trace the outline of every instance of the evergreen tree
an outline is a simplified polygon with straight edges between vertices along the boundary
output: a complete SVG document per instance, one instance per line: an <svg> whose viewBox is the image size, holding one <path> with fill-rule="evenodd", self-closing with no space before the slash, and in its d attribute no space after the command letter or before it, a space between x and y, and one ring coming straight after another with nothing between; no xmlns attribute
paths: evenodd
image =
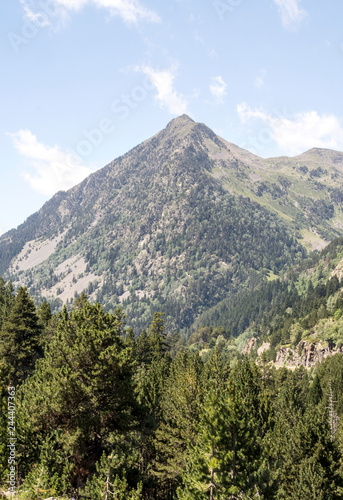
<svg viewBox="0 0 343 500"><path fill-rule="evenodd" d="M229 382L226 389L213 385L207 395L200 412L200 416L194 445L190 445L189 457L186 469L183 475L184 487L178 488L178 498L183 500L198 499L224 500L230 495L238 495L240 490L235 483L236 471L237 430L239 423L239 410L236 399L234 389Z"/></svg>
<svg viewBox="0 0 343 500"><path fill-rule="evenodd" d="M24 384L20 414L27 419L22 419L20 448L21 456L31 454L34 461L35 448L30 441L35 441L38 429L40 439L44 439L56 428L68 433L73 439L73 448L71 454L73 458L75 479L81 484L110 442L112 433L125 433L134 424L133 411L135 404L132 381L132 371L134 362L131 348L125 346L123 329L124 325L124 316L121 310L116 310L113 314L105 313L99 303L94 305L87 303L82 307L74 310L69 314L64 310L61 314L56 333L46 350L45 358L40 362L33 376Z"/></svg>
<svg viewBox="0 0 343 500"><path fill-rule="evenodd" d="M5 282L0 276L0 329L4 320L8 315L11 308L13 304L15 296L13 284L10 282Z"/></svg>
<svg viewBox="0 0 343 500"><path fill-rule="evenodd" d="M38 462L26 476L21 489L31 500L44 500L48 497L59 495L64 496L71 491L70 481L74 465L70 459L70 454L72 450L72 441L66 432L55 430L41 443L39 450L40 451ZM63 446L60 445L63 441Z"/></svg>
<svg viewBox="0 0 343 500"><path fill-rule="evenodd" d="M311 403L306 407L306 393L308 389L308 382L307 375L302 369L288 375L275 401L275 424L271 432L271 457L277 489L277 498L283 499L294 498L308 498L312 500L318 497L330 500L337 498L337 492L341 486L338 471L338 457L336 445L330 438L330 430L327 412L323 403L314 407Z"/></svg>
<svg viewBox="0 0 343 500"><path fill-rule="evenodd" d="M38 306L37 313L38 317L41 324L44 328L48 326L48 324L52 317L51 307L49 303L48 303L45 299L39 307Z"/></svg>
<svg viewBox="0 0 343 500"><path fill-rule="evenodd" d="M42 354L41 346L42 342L41 335L42 329L39 323L35 305L28 292L26 287L21 287L18 291L8 315L3 322L0 332L0 359L2 359L4 373L9 377L10 385L16 385L22 383L33 371L36 361Z"/></svg>
<svg viewBox="0 0 343 500"><path fill-rule="evenodd" d="M96 465L96 473L89 479L85 488L82 494L82 498L86 498L92 500L142 500L142 484L140 483L134 488L130 487L125 476L126 470L123 468L125 460L113 452L113 453L108 456L104 454Z"/></svg>
<svg viewBox="0 0 343 500"><path fill-rule="evenodd" d="M168 346L165 330L163 317L164 313L156 312L155 311L152 322L149 328L148 340L149 340L152 356L155 358L163 357L163 355L167 352Z"/></svg>
<svg viewBox="0 0 343 500"><path fill-rule="evenodd" d="M242 362L239 362L234 369L232 375L240 408L241 419L239 428L237 430L236 482L240 489L244 494L253 496L257 491L262 495L270 495L270 475L268 459L268 453L266 453L267 444L265 442L267 432L270 425L271 407L271 402L268 394L263 386L262 379L262 374L254 361L245 356Z"/></svg>
<svg viewBox="0 0 343 500"><path fill-rule="evenodd" d="M194 442L202 397L201 380L202 365L197 353L192 355L182 352L171 363L169 376L165 383L161 404L161 416L159 425L156 431L154 442L156 453L152 468L152 474L157 477L161 489L167 490L168 495L172 495L176 487L181 482L181 475L185 469L189 458L189 445Z"/></svg>
<svg viewBox="0 0 343 500"><path fill-rule="evenodd" d="M147 363L151 362L151 357L150 342L149 342L147 333L145 329L144 328L139 336L138 335L137 341L136 354L136 358L139 364Z"/></svg>

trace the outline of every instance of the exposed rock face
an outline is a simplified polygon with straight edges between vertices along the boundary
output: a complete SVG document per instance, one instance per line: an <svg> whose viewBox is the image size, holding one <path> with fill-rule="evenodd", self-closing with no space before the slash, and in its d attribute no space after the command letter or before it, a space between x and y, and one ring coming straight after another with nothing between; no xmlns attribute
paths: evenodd
<svg viewBox="0 0 343 500"><path fill-rule="evenodd" d="M275 363L278 366L285 366L289 368L296 368L300 366L303 366L308 369L323 361L328 357L338 353L343 353L343 348L330 348L327 343L321 341L309 343L303 340L299 343L295 349L287 347L283 347L278 351Z"/></svg>
<svg viewBox="0 0 343 500"><path fill-rule="evenodd" d="M264 351L265 351L269 349L270 347L270 343L266 342L262 342L264 343L259 347L257 351L259 357Z"/></svg>
<svg viewBox="0 0 343 500"><path fill-rule="evenodd" d="M243 351L243 354L250 354L251 351L255 344L257 340L257 338L253 337L252 338L248 340L246 345Z"/></svg>

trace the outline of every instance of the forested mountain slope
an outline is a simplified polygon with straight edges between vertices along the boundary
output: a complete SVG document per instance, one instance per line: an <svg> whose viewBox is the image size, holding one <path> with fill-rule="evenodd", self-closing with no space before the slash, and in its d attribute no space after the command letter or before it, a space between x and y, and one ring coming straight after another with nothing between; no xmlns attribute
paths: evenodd
<svg viewBox="0 0 343 500"><path fill-rule="evenodd" d="M308 372L302 367L293 371L282 368L278 370L263 358L257 363L247 356L242 360L232 357L229 349L223 347L223 336L217 337L215 348L205 354L183 343L178 335L167 336L162 314L156 313L148 330L135 337L132 330L126 328L123 312L117 308L112 314L104 312L100 304L90 304L84 295L78 297L72 310L51 315L49 304L45 302L38 309L24 286L15 293L11 284L0 281L0 405L0 497L7 498L9 476L18 500L72 500L98 500L115 498L119 500L208 500L210 496L219 500L260 498L266 500L337 500L343 497L343 355L330 357L314 371Z"/></svg>
<svg viewBox="0 0 343 500"><path fill-rule="evenodd" d="M26 284L34 297L45 296L55 304L70 303L83 291L109 309L121 303L137 332L148 324L154 311L165 311L168 328L177 329L189 328L201 314L242 290L251 289L267 278L273 278L289 265L304 257L306 248L321 247L329 240L343 233L341 206L343 199L343 154L326 150L312 150L295 158L280 158L264 160L218 137L207 127L184 115L169 123L164 130L92 175L67 192L59 192L24 224L0 237L0 272L16 284Z"/></svg>
<svg viewBox="0 0 343 500"><path fill-rule="evenodd" d="M198 349L206 357L210 354L210 350L219 345L224 355L230 358L237 356L241 351L262 355L263 350L263 361L272 361L279 365L290 367L304 366L309 369L335 353L343 353L343 238L335 240L324 249L285 272L281 278L263 284L255 290L241 292L230 300L224 300L202 314L194 324L190 340L194 350Z"/></svg>

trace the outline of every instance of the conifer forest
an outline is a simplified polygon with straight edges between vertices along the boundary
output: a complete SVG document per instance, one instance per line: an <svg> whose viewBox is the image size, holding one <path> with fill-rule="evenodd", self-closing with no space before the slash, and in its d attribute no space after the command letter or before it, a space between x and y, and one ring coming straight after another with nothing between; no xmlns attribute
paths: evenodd
<svg viewBox="0 0 343 500"><path fill-rule="evenodd" d="M58 499L98 500L179 499L343 499L343 429L340 419L343 413L343 355L338 353L329 357L313 370L277 368L266 356L242 355L236 348L235 339L221 327L201 327L187 340L178 334L166 332L163 313L156 312L148 329L135 336L120 308L107 313L99 303L91 304L84 293L79 296L71 309L52 314L49 303L44 301L37 307L24 286L15 291L11 283L1 280L0 293L1 420L0 424L1 446L0 475L4 498L11 477L15 476L16 498L29 500ZM338 283L321 292L331 298L340 288ZM10 464L11 450L7 442L14 443L15 465ZM285 327L281 322L274 330L274 338ZM331 316L338 318L340 301ZM315 302L318 298L311 286L309 291ZM13 441L8 436L12 431Z"/></svg>

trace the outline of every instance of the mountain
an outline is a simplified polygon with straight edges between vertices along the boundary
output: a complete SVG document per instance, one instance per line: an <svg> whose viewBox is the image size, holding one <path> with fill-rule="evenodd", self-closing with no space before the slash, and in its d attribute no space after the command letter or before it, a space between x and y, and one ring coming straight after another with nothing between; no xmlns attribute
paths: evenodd
<svg viewBox="0 0 343 500"><path fill-rule="evenodd" d="M274 363L279 367L283 366L293 369L302 366L308 369L316 367L327 358L337 354L343 354L343 237L332 242L320 252L315 252L311 256L286 270L280 278L262 284L256 289L249 291L245 290L207 310L193 324L188 343L192 351L198 351L203 361L209 360L217 348L222 356L232 363L246 353L259 358L258 363Z"/></svg>
<svg viewBox="0 0 343 500"><path fill-rule="evenodd" d="M137 331L148 324L154 311L165 311L168 326L173 330L189 328L200 315L242 291L252 289L264 280L273 279L291 264L304 257L305 249L322 248L328 241L343 234L343 153L316 148L294 158L262 159L222 139L206 126L183 115L169 122L165 129L93 174L69 191L58 193L20 226L0 236L0 274L18 284L26 284L35 298L46 297L56 305L70 303L83 291L109 309L122 304L129 317L129 322Z"/></svg>

